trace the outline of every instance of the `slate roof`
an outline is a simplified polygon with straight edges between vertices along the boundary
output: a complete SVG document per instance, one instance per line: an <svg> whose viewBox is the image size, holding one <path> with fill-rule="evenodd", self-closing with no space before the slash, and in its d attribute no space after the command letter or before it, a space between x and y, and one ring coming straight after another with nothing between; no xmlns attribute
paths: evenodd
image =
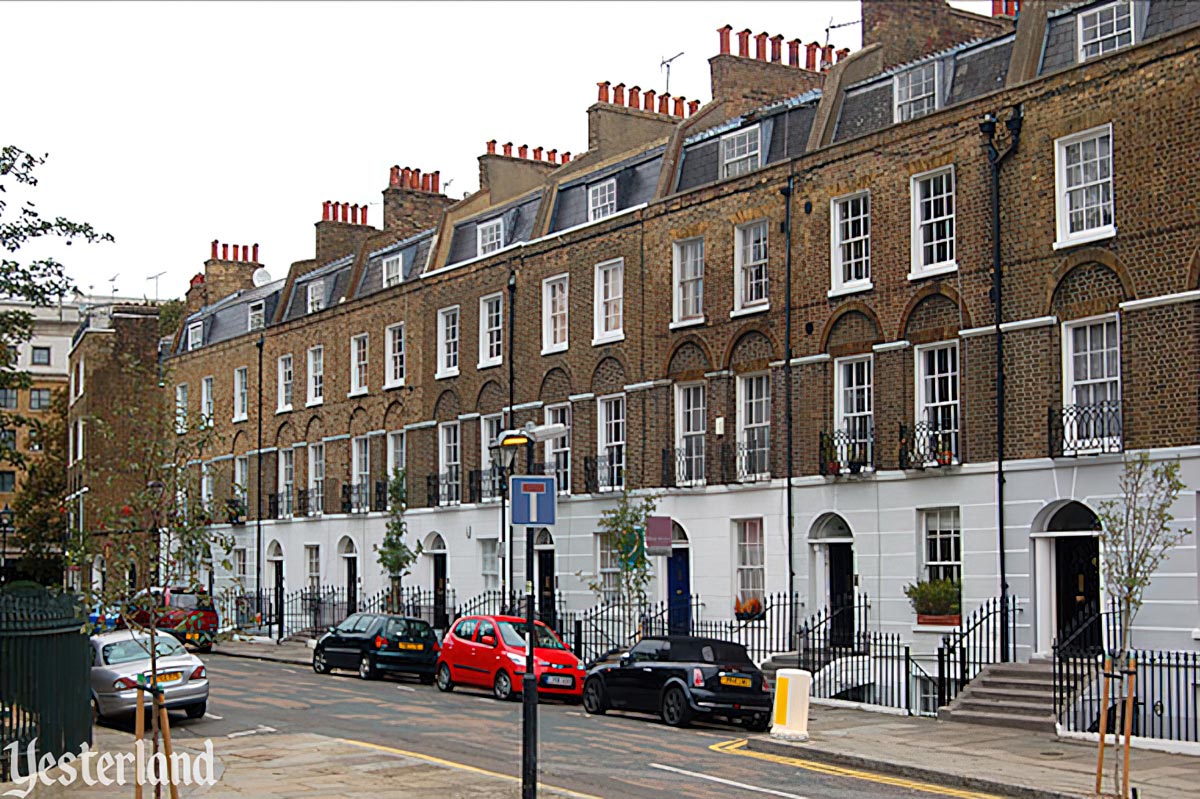
<svg viewBox="0 0 1200 799"><path fill-rule="evenodd" d="M366 296L383 290L383 264L385 260L398 256L402 259L401 282L407 282L416 277L423 268L427 260L435 231L431 229L370 253L360 281L354 292L355 297Z"/></svg>
<svg viewBox="0 0 1200 799"><path fill-rule="evenodd" d="M446 266L477 258L477 247L476 230L479 225L500 218L504 219L504 235L503 246L507 247L512 244L530 240L543 192L539 189L531 193L503 205L489 209L475 216L455 224Z"/></svg>
<svg viewBox="0 0 1200 799"><path fill-rule="evenodd" d="M580 176L564 183L559 187L550 226L550 232L567 229L588 222L588 187L615 176L617 181L617 211L623 210L650 201L653 197L661 169L665 144L640 153L622 161Z"/></svg>
<svg viewBox="0 0 1200 799"><path fill-rule="evenodd" d="M343 298L349 296L349 281L355 255L348 255L337 259L297 278L287 307L281 321L288 321L307 315L307 298L308 286L316 280L323 280L325 299L323 308L327 309L336 305Z"/></svg>
<svg viewBox="0 0 1200 799"><path fill-rule="evenodd" d="M184 323L184 332L175 350L175 355L187 351L187 329L196 322L203 322L203 346L209 346L249 333L249 305L263 300L265 325L272 319L286 281L282 278L259 287L234 293L189 315Z"/></svg>

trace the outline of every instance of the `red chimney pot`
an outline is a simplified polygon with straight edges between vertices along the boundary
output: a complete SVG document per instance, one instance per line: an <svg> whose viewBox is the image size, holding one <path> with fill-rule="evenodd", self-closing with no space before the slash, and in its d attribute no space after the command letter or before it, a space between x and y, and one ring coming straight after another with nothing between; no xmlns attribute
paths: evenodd
<svg viewBox="0 0 1200 799"><path fill-rule="evenodd" d="M259 243L254 243L252 249L252 261L255 263L259 263Z"/></svg>
<svg viewBox="0 0 1200 799"><path fill-rule="evenodd" d="M201 285L205 282L204 275L201 273L196 273L190 281L190 286L195 287Z"/></svg>
<svg viewBox="0 0 1200 799"><path fill-rule="evenodd" d="M431 183L431 192L436 194L440 192L440 170L432 172Z"/></svg>
<svg viewBox="0 0 1200 799"><path fill-rule="evenodd" d="M532 153L533 160L540 161L542 160L543 148L540 146L536 146L538 147L533 148Z"/></svg>
<svg viewBox="0 0 1200 799"><path fill-rule="evenodd" d="M523 144L518 147L518 157L522 159L528 159L528 145Z"/></svg>
<svg viewBox="0 0 1200 799"><path fill-rule="evenodd" d="M625 101L625 85L622 83L617 83L613 88L613 103L619 105L624 105Z"/></svg>
<svg viewBox="0 0 1200 799"><path fill-rule="evenodd" d="M799 39L794 39L788 42L789 50L789 65L795 67L800 67L800 58L799 53L801 42Z"/></svg>
<svg viewBox="0 0 1200 799"><path fill-rule="evenodd" d="M341 222L349 222L349 203L344 201L341 205Z"/></svg>
<svg viewBox="0 0 1200 799"><path fill-rule="evenodd" d="M216 261L218 252L218 240L213 240L211 244L211 259Z"/></svg>
<svg viewBox="0 0 1200 799"><path fill-rule="evenodd" d="M497 141L493 139L494 140L489 140L486 144L486 150L487 154L495 154L496 150Z"/></svg>
<svg viewBox="0 0 1200 799"><path fill-rule="evenodd" d="M739 56L742 57L749 57L749 38L751 35L752 31L748 28L738 32Z"/></svg>
<svg viewBox="0 0 1200 799"><path fill-rule="evenodd" d="M414 169L412 174L411 181L411 188L415 190L419 189L421 184L421 171L418 169Z"/></svg>
<svg viewBox="0 0 1200 799"><path fill-rule="evenodd" d="M568 150L562 154L562 163L565 164L570 162L571 158L571 154Z"/></svg>
<svg viewBox="0 0 1200 799"><path fill-rule="evenodd" d="M685 106L686 98L683 96L678 96L674 98L674 106L673 113L674 115L682 118L685 114Z"/></svg>
<svg viewBox="0 0 1200 799"><path fill-rule="evenodd" d="M688 102L688 115L691 116L696 113L700 106L700 100L692 100Z"/></svg>
<svg viewBox="0 0 1200 799"><path fill-rule="evenodd" d="M394 166L390 167L389 182L389 187L397 187L399 183L399 166Z"/></svg>
<svg viewBox="0 0 1200 799"><path fill-rule="evenodd" d="M782 63L782 43L784 38L782 34L778 34L770 38L771 46L771 55L770 60L774 63Z"/></svg>
<svg viewBox="0 0 1200 799"><path fill-rule="evenodd" d="M610 82L606 81L598 82L598 102L606 103L610 102Z"/></svg>
<svg viewBox="0 0 1200 799"><path fill-rule="evenodd" d="M839 62L845 58L850 52L850 48L843 48L836 51L836 61Z"/></svg>
<svg viewBox="0 0 1200 799"><path fill-rule="evenodd" d="M401 180L400 184L402 188L409 188L411 179L411 169L408 167L404 167L401 171Z"/></svg>
<svg viewBox="0 0 1200 799"><path fill-rule="evenodd" d="M551 163L557 163L557 149L550 149L547 153L547 160Z"/></svg>
<svg viewBox="0 0 1200 799"><path fill-rule="evenodd" d="M665 93L659 97L657 110L659 114L670 115L671 96L667 93Z"/></svg>
<svg viewBox="0 0 1200 799"><path fill-rule="evenodd" d="M643 110L654 112L655 108L655 104L656 92L653 90L647 90L643 96Z"/></svg>
<svg viewBox="0 0 1200 799"><path fill-rule="evenodd" d="M770 34L763 32L755 36L755 57L759 60L767 61L767 41Z"/></svg>
<svg viewBox="0 0 1200 799"><path fill-rule="evenodd" d="M822 71L826 71L833 62L834 53L834 49L832 45L827 45L823 48L822 59Z"/></svg>
<svg viewBox="0 0 1200 799"><path fill-rule="evenodd" d="M805 68L809 71L818 71L818 56L821 46L816 42L812 42L806 45L806 61Z"/></svg>
<svg viewBox="0 0 1200 799"><path fill-rule="evenodd" d="M631 86L628 91L628 105L632 108L640 108L640 86Z"/></svg>
<svg viewBox="0 0 1200 799"><path fill-rule="evenodd" d="M509 142L502 145L502 151L504 156L512 156L513 143Z"/></svg>
<svg viewBox="0 0 1200 799"><path fill-rule="evenodd" d="M367 225L367 205L361 205L361 225Z"/></svg>
<svg viewBox="0 0 1200 799"><path fill-rule="evenodd" d="M719 50L720 54L730 54L730 35L733 28L727 24L716 31L719 33Z"/></svg>
<svg viewBox="0 0 1200 799"><path fill-rule="evenodd" d="M229 256L229 244L222 244L222 255L221 260L229 260L228 256Z"/></svg>

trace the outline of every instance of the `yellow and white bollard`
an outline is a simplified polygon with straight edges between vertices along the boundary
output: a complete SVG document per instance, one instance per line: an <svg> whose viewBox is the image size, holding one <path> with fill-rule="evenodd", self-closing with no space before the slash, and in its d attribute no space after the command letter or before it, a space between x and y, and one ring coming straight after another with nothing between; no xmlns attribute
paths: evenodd
<svg viewBox="0 0 1200 799"><path fill-rule="evenodd" d="M797 669L781 669L777 672L774 693L773 722L770 733L774 737L797 741L808 741L808 722L812 677L811 672Z"/></svg>

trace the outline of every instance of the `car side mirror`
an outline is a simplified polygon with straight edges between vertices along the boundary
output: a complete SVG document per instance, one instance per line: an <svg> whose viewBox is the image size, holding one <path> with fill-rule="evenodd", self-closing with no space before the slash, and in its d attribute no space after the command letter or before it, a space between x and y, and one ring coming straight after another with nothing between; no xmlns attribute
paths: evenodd
<svg viewBox="0 0 1200 799"><path fill-rule="evenodd" d="M625 653L619 656L619 665L622 667L628 667L633 661L633 656L629 653Z"/></svg>
<svg viewBox="0 0 1200 799"><path fill-rule="evenodd" d="M481 643L486 646L490 647L494 647L496 644L496 639L490 635L486 635L481 638Z"/></svg>

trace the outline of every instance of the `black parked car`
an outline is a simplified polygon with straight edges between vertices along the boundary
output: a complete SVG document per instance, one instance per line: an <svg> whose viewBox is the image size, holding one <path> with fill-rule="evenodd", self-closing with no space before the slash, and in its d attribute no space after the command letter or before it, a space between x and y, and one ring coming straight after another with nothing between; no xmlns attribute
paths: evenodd
<svg viewBox="0 0 1200 799"><path fill-rule="evenodd" d="M367 613L357 613L351 615L316 641L313 657L313 670L322 675L336 668L356 669L361 679L375 679L380 673L408 673L417 675L423 684L429 684L433 682L439 648L433 628L424 620L394 615Z"/></svg>
<svg viewBox="0 0 1200 799"><path fill-rule="evenodd" d="M732 722L741 721L754 731L763 731L769 728L772 696L763 674L753 663L742 645L716 639L687 636L645 637L615 663L602 663L591 670L584 685L583 704L588 713L601 714L610 709L631 710L658 714L667 725L682 726L697 717L723 717Z"/></svg>

